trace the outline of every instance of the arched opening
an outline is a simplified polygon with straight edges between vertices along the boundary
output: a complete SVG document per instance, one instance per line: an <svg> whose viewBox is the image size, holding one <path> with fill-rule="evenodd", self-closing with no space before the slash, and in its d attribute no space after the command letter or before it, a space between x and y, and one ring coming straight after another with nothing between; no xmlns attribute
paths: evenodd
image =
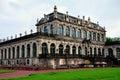
<svg viewBox="0 0 120 80"><path fill-rule="evenodd" d="M42 55L46 55L48 53L47 44L46 43L42 43Z"/></svg>
<svg viewBox="0 0 120 80"><path fill-rule="evenodd" d="M27 58L30 58L30 44L27 44Z"/></svg>
<svg viewBox="0 0 120 80"><path fill-rule="evenodd" d="M53 57L55 54L55 44L53 42L50 46L50 53Z"/></svg>
<svg viewBox="0 0 120 80"><path fill-rule="evenodd" d="M14 60L15 56L15 47L12 47L12 52L13 54L12 55Z"/></svg>
<svg viewBox="0 0 120 80"><path fill-rule="evenodd" d="M72 28L72 37L75 38L76 36L76 32L75 28Z"/></svg>
<svg viewBox="0 0 120 80"><path fill-rule="evenodd" d="M96 48L94 48L94 56L96 56L97 55L96 50Z"/></svg>
<svg viewBox="0 0 120 80"><path fill-rule="evenodd" d="M72 53L73 55L76 54L76 47L74 45L72 48Z"/></svg>
<svg viewBox="0 0 120 80"><path fill-rule="evenodd" d="M22 45L22 49L21 53L22 51L22 56L20 57L25 58L25 47L26 46Z"/></svg>
<svg viewBox="0 0 120 80"><path fill-rule="evenodd" d="M92 56L92 48L90 46L90 56Z"/></svg>
<svg viewBox="0 0 120 80"><path fill-rule="evenodd" d="M113 52L112 48L108 48L108 54L109 56L113 56Z"/></svg>
<svg viewBox="0 0 120 80"><path fill-rule="evenodd" d="M89 55L87 53L87 47L85 47L85 55Z"/></svg>
<svg viewBox="0 0 120 80"><path fill-rule="evenodd" d="M10 60L11 56L11 48L9 48L8 51L8 57Z"/></svg>
<svg viewBox="0 0 120 80"><path fill-rule="evenodd" d="M116 54L117 58L120 58L120 48L116 48Z"/></svg>
<svg viewBox="0 0 120 80"><path fill-rule="evenodd" d="M98 48L98 53L99 57L101 54L101 50L102 49Z"/></svg>
<svg viewBox="0 0 120 80"><path fill-rule="evenodd" d="M61 25L59 25L58 30L59 35L62 36L63 34L63 26Z"/></svg>
<svg viewBox="0 0 120 80"><path fill-rule="evenodd" d="M17 55L16 53L17 57L18 58L19 58L20 52L20 48L21 47L17 46Z"/></svg>
<svg viewBox="0 0 120 80"><path fill-rule="evenodd" d="M78 55L82 55L82 50L80 46L78 48Z"/></svg>
<svg viewBox="0 0 120 80"><path fill-rule="evenodd" d="M70 52L70 46L68 44L66 47L66 54L68 54L69 56Z"/></svg>
<svg viewBox="0 0 120 80"><path fill-rule="evenodd" d="M63 55L63 45L61 43L59 46L59 55Z"/></svg>
<svg viewBox="0 0 120 80"><path fill-rule="evenodd" d="M54 26L52 24L50 27L51 34L54 34Z"/></svg>
<svg viewBox="0 0 120 80"><path fill-rule="evenodd" d="M7 58L7 49L5 49L5 51L4 56L6 60Z"/></svg>
<svg viewBox="0 0 120 80"><path fill-rule="evenodd" d="M37 57L37 44L35 43L33 43L33 56L34 58Z"/></svg>
<svg viewBox="0 0 120 80"><path fill-rule="evenodd" d="M69 37L70 35L70 30L68 26L66 28L66 36Z"/></svg>
<svg viewBox="0 0 120 80"><path fill-rule="evenodd" d="M78 38L81 38L81 31L82 30L78 29Z"/></svg>

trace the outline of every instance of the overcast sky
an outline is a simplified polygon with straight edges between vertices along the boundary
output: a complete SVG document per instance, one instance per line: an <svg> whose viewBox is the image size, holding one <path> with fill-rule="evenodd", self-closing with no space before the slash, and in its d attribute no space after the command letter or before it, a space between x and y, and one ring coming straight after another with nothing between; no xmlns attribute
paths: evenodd
<svg viewBox="0 0 120 80"><path fill-rule="evenodd" d="M19 35L19 33L25 34L24 33L26 30L28 34L29 32L30 34L30 29L33 29L35 33L36 29L36 26L35 26L37 18L42 18L44 14L47 14L53 12L53 9L54 5L57 5L58 11L61 12L66 13L66 11L70 12L68 14L76 17L79 15L81 16L79 17L85 16L85 17L87 21L88 17L91 17L91 21L95 23L97 23L98 20L99 22L99 26L100 24L103 28L105 26L107 33L107 37L120 37L120 0L0 0L0 39L6 38L12 36L16 35L15 34Z"/></svg>

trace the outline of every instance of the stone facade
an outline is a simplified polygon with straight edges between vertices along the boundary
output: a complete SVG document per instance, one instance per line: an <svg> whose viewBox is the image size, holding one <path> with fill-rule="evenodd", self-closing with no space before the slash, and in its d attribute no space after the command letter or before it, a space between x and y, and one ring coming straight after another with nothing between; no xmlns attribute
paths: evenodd
<svg viewBox="0 0 120 80"><path fill-rule="evenodd" d="M105 56L104 51L104 46L106 37L106 33L105 29L101 27L98 23L96 24L92 22L91 21L89 17L87 21L83 15L83 19L78 18L68 15L68 12L65 14L58 12L56 6L55 6L53 12L47 15L44 15L44 18L37 20L37 25L36 23L37 28L37 32L36 33L32 33L28 35L22 36L19 37L11 40L5 41L0 43L0 66L36 66L50 68L58 68L62 66L75 66L77 67L83 64L93 64L89 58L91 57L92 58L100 56ZM94 60L94 64L95 64L100 61L95 61L98 59L96 59Z"/></svg>

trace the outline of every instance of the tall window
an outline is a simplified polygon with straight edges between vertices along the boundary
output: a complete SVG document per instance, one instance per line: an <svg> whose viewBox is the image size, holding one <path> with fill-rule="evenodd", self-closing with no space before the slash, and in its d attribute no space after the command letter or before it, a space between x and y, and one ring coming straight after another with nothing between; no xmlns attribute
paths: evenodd
<svg viewBox="0 0 120 80"><path fill-rule="evenodd" d="M85 55L87 55L87 47L85 47Z"/></svg>
<svg viewBox="0 0 120 80"><path fill-rule="evenodd" d="M84 39L87 39L87 33L84 29Z"/></svg>
<svg viewBox="0 0 120 80"><path fill-rule="evenodd" d="M70 30L68 26L66 28L66 36L69 37L70 35Z"/></svg>
<svg viewBox="0 0 120 80"><path fill-rule="evenodd" d="M104 57L104 47L102 50L102 54Z"/></svg>
<svg viewBox="0 0 120 80"><path fill-rule="evenodd" d="M93 36L93 40L96 41L96 33L94 31Z"/></svg>
<svg viewBox="0 0 120 80"><path fill-rule="evenodd" d="M94 56L96 56L97 55L96 50L96 48L94 48Z"/></svg>
<svg viewBox="0 0 120 80"><path fill-rule="evenodd" d="M33 43L33 56L34 58L37 57L37 44L35 43Z"/></svg>
<svg viewBox="0 0 120 80"><path fill-rule="evenodd" d="M82 50L80 46L78 48L78 55L82 55Z"/></svg>
<svg viewBox="0 0 120 80"><path fill-rule="evenodd" d="M90 55L92 55L92 48L90 46Z"/></svg>
<svg viewBox="0 0 120 80"><path fill-rule="evenodd" d="M120 48L116 48L116 55L119 59L120 57Z"/></svg>
<svg viewBox="0 0 120 80"><path fill-rule="evenodd" d="M75 38L76 36L76 32L75 28L72 28L72 37Z"/></svg>
<svg viewBox="0 0 120 80"><path fill-rule="evenodd" d="M51 44L50 47L50 53L51 55L55 55L55 44Z"/></svg>
<svg viewBox="0 0 120 80"><path fill-rule="evenodd" d="M42 54L45 55L48 53L47 46L46 42L45 44L44 42L42 45Z"/></svg>
<svg viewBox="0 0 120 80"><path fill-rule="evenodd" d="M44 28L44 33L48 33L48 27L46 25Z"/></svg>
<svg viewBox="0 0 120 80"><path fill-rule="evenodd" d="M15 56L15 47L12 47L12 52L13 54L12 55L14 60Z"/></svg>
<svg viewBox="0 0 120 80"><path fill-rule="evenodd" d="M92 40L91 39L91 32L89 30L88 35L88 39Z"/></svg>
<svg viewBox="0 0 120 80"><path fill-rule="evenodd" d="M4 52L5 56L4 54L6 60L7 58L7 49L5 49L5 54Z"/></svg>
<svg viewBox="0 0 120 80"><path fill-rule="evenodd" d="M108 54L109 56L113 56L113 52L112 48L108 48Z"/></svg>
<svg viewBox="0 0 120 80"><path fill-rule="evenodd" d="M76 47L74 46L73 45L72 50L73 55L76 54Z"/></svg>
<svg viewBox="0 0 120 80"><path fill-rule="evenodd" d="M98 41L100 41L100 34L98 32L97 38L98 36Z"/></svg>
<svg viewBox="0 0 120 80"><path fill-rule="evenodd" d="M22 45L22 52L21 50L22 54L22 58L25 58L25 47L26 46Z"/></svg>
<svg viewBox="0 0 120 80"><path fill-rule="evenodd" d="M30 58L30 44L27 44L27 58Z"/></svg>
<svg viewBox="0 0 120 80"><path fill-rule="evenodd" d="M50 27L51 34L54 34L54 26L52 24Z"/></svg>
<svg viewBox="0 0 120 80"><path fill-rule="evenodd" d="M18 59L20 54L20 49L18 45L17 48L17 55L16 53L17 57Z"/></svg>
<svg viewBox="0 0 120 80"><path fill-rule="evenodd" d="M78 38L81 38L81 31L82 30L78 29Z"/></svg>
<svg viewBox="0 0 120 80"><path fill-rule="evenodd" d="M59 54L62 55L63 55L63 45L60 44L59 47Z"/></svg>
<svg viewBox="0 0 120 80"><path fill-rule="evenodd" d="M66 47L66 54L70 54L70 46L68 44Z"/></svg>
<svg viewBox="0 0 120 80"><path fill-rule="evenodd" d="M11 57L11 48L9 48L8 51L8 59L12 58Z"/></svg>
<svg viewBox="0 0 120 80"><path fill-rule="evenodd" d="M61 25L59 25L58 30L60 36L64 35L63 34L63 26Z"/></svg>
<svg viewBox="0 0 120 80"><path fill-rule="evenodd" d="M102 49L98 48L98 55L101 55L101 50Z"/></svg>

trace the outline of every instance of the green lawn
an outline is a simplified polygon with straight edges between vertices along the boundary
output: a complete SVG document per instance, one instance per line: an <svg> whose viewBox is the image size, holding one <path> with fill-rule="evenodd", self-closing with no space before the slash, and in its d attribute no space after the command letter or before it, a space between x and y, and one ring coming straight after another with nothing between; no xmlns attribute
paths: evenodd
<svg viewBox="0 0 120 80"><path fill-rule="evenodd" d="M36 74L32 74L28 76L24 77L9 79L5 79L8 80L120 80L120 68L101 68L99 69L82 70L69 71L63 72L52 72L48 73Z"/></svg>
<svg viewBox="0 0 120 80"><path fill-rule="evenodd" d="M16 70L0 70L0 74L3 73L14 72Z"/></svg>

